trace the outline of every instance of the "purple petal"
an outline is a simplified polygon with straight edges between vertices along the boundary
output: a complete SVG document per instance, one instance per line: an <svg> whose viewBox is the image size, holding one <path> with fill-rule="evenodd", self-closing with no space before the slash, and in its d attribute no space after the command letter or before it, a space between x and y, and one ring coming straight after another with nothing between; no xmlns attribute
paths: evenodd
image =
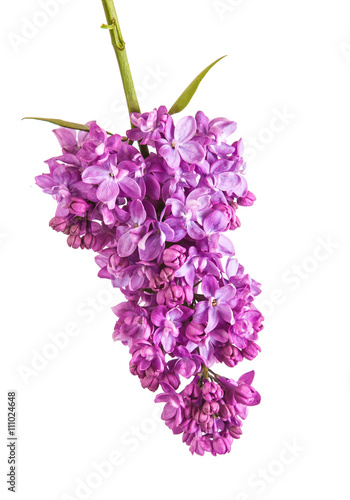
<svg viewBox="0 0 350 500"><path fill-rule="evenodd" d="M242 375L239 379L240 382L244 382L246 384L251 385L254 379L255 373L255 371L253 370L251 371L246 373Z"/></svg>
<svg viewBox="0 0 350 500"><path fill-rule="evenodd" d="M174 198L170 198L172 199L168 199L166 202L167 205L171 205L173 215L176 217L185 217L187 211L184 205L181 201Z"/></svg>
<svg viewBox="0 0 350 500"><path fill-rule="evenodd" d="M170 395L168 394L161 393L156 396L155 401L156 403L161 402L168 402L168 401L170 397Z"/></svg>
<svg viewBox="0 0 350 500"><path fill-rule="evenodd" d="M124 178L119 181L119 184L126 196L132 198L139 198L141 197L141 193L140 189L138 185L134 180L129 177L122 177Z"/></svg>
<svg viewBox="0 0 350 500"><path fill-rule="evenodd" d="M222 132L225 137L228 137L236 131L237 127L237 125L234 121L230 121L225 118L220 117L214 119L209 122L209 128L214 127L214 126L219 128Z"/></svg>
<svg viewBox="0 0 350 500"><path fill-rule="evenodd" d="M160 197L160 185L156 178L152 175L150 174L146 174L144 178L147 194L152 200L158 200Z"/></svg>
<svg viewBox="0 0 350 500"><path fill-rule="evenodd" d="M146 200L144 200L143 203L146 213L148 217L149 218L153 220L157 220L157 215L153 204Z"/></svg>
<svg viewBox="0 0 350 500"><path fill-rule="evenodd" d="M164 420L168 420L170 419L176 414L177 408L173 406L168 403L169 404L166 404L163 410L161 417Z"/></svg>
<svg viewBox="0 0 350 500"><path fill-rule="evenodd" d="M224 255L233 256L235 253L234 247L232 241L222 234L219 235L218 244L218 251Z"/></svg>
<svg viewBox="0 0 350 500"><path fill-rule="evenodd" d="M231 323L233 318L233 314L232 310L228 304L222 304L218 303L215 307L216 308L218 313L225 322Z"/></svg>
<svg viewBox="0 0 350 500"><path fill-rule="evenodd" d="M161 222L158 223L159 228L165 236L166 240L169 241L173 241L174 233L173 229L167 224L167 223Z"/></svg>
<svg viewBox="0 0 350 500"><path fill-rule="evenodd" d="M110 210L107 205L102 205L101 203L100 211L101 213L103 218L103 222L107 225L115 224L116 220L115 219L115 215L114 211Z"/></svg>
<svg viewBox="0 0 350 500"><path fill-rule="evenodd" d="M233 298L235 295L236 290L232 283L221 288L216 291L215 296L221 302L226 302Z"/></svg>
<svg viewBox="0 0 350 500"><path fill-rule="evenodd" d="M205 152L201 145L197 142L193 141L189 141L189 142L179 145L179 152L183 160L189 163L199 163L203 160L205 156Z"/></svg>
<svg viewBox="0 0 350 500"><path fill-rule="evenodd" d="M126 211L122 209L117 206L116 205L115 210L116 216L118 220L118 221L122 222L126 222L130 217L130 216Z"/></svg>
<svg viewBox="0 0 350 500"><path fill-rule="evenodd" d="M177 270L176 269L175 276L178 277L185 277L186 280L188 284L192 287L193 287L195 276L195 269L192 263L190 263L186 262L182 267Z"/></svg>
<svg viewBox="0 0 350 500"><path fill-rule="evenodd" d="M76 137L76 131L74 131L64 128L61 128L53 130L53 132L57 138L61 147L67 151L69 151L73 152L76 146L77 146Z"/></svg>
<svg viewBox="0 0 350 500"><path fill-rule="evenodd" d="M180 317L181 318L183 314L181 310L177 308L175 308L171 310L167 313L167 319L168 319L173 322L177 321Z"/></svg>
<svg viewBox="0 0 350 500"><path fill-rule="evenodd" d="M227 217L220 211L219 210L215 210L205 218L203 225L204 231L208 234L225 231L227 229L228 221Z"/></svg>
<svg viewBox="0 0 350 500"><path fill-rule="evenodd" d="M140 225L145 221L146 217L146 212L141 201L139 200L134 200L130 203L130 207L129 209L131 218L134 223Z"/></svg>
<svg viewBox="0 0 350 500"><path fill-rule="evenodd" d="M196 240L200 240L204 238L206 235L204 231L198 226L198 224L193 221L189 221L187 225L187 231L190 237Z"/></svg>
<svg viewBox="0 0 350 500"><path fill-rule="evenodd" d="M173 148L172 148L170 144L164 144L159 150L159 154L164 158L167 163L172 169L176 169L179 167L181 158L177 149Z"/></svg>
<svg viewBox="0 0 350 500"><path fill-rule="evenodd" d="M208 302L206 301L201 301L196 304L195 308L195 312L193 318L193 322L196 323L203 324L207 321L208 313Z"/></svg>
<svg viewBox="0 0 350 500"><path fill-rule="evenodd" d="M205 296L207 298L214 297L219 287L217 280L211 275L207 275L203 278L201 286L202 292Z"/></svg>
<svg viewBox="0 0 350 500"><path fill-rule="evenodd" d="M142 139L144 135L144 133L140 130L136 128L134 128L127 131L127 137L133 141L138 141Z"/></svg>
<svg viewBox="0 0 350 500"><path fill-rule="evenodd" d="M168 241L170 241L177 242L184 238L187 233L187 231L178 218L169 217L166 220L167 225L173 230L174 234L173 239Z"/></svg>
<svg viewBox="0 0 350 500"><path fill-rule="evenodd" d="M214 329L217 325L219 321L219 316L218 311L216 306L214 307L209 307L208 312L208 323L206 329L205 327L205 332L209 332Z"/></svg>
<svg viewBox="0 0 350 500"><path fill-rule="evenodd" d="M145 279L144 276L141 276L137 273L139 272L134 272L130 280L130 285L129 283L130 290L135 291L142 287L143 284Z"/></svg>
<svg viewBox="0 0 350 500"><path fill-rule="evenodd" d="M237 178L236 185L232 187L232 190L237 197L245 197L248 191L248 187L247 182L244 176L237 174L238 179L239 177L239 183Z"/></svg>
<svg viewBox="0 0 350 500"><path fill-rule="evenodd" d="M210 332L210 337L222 343L226 343L229 339L227 331L222 329L216 329Z"/></svg>
<svg viewBox="0 0 350 500"><path fill-rule="evenodd" d="M137 246L137 244L133 243L130 238L130 231L128 231L122 235L119 240L117 246L118 253L120 257L126 257L131 255L135 250Z"/></svg>
<svg viewBox="0 0 350 500"><path fill-rule="evenodd" d="M146 370L151 365L151 361L146 359L147 358L143 358L140 363L140 365L139 365L141 370Z"/></svg>
<svg viewBox="0 0 350 500"><path fill-rule="evenodd" d="M228 277L231 277L236 275L238 270L238 260L234 258L230 257L229 257L226 264L226 273Z"/></svg>
<svg viewBox="0 0 350 500"><path fill-rule="evenodd" d="M128 160L122 160L118 165L118 169L126 170L128 172L132 172L136 171L140 169L139 164L138 166L135 162Z"/></svg>
<svg viewBox="0 0 350 500"><path fill-rule="evenodd" d="M35 177L35 181L38 186L43 189L49 189L53 188L56 184L56 183L52 178L50 174L43 174Z"/></svg>
<svg viewBox="0 0 350 500"><path fill-rule="evenodd" d="M165 320L166 315L168 311L167 307L165 306L158 306L153 309L153 310L151 314L151 320L154 325L158 326L162 326Z"/></svg>
<svg viewBox="0 0 350 500"><path fill-rule="evenodd" d="M99 186L96 192L96 195L99 200L105 203L106 203L114 199L118 196L119 192L119 188L118 184L114 181L114 179L108 176Z"/></svg>
<svg viewBox="0 0 350 500"><path fill-rule="evenodd" d="M218 183L218 187L224 191L232 192L238 196L238 197L242 197L246 195L247 191L247 182L245 178L241 175L234 172L223 172L218 175L219 182Z"/></svg>
<svg viewBox="0 0 350 500"><path fill-rule="evenodd" d="M121 136L117 134L116 134L109 137L108 138L105 143L107 149L110 150L116 150L121 143Z"/></svg>
<svg viewBox="0 0 350 500"><path fill-rule="evenodd" d="M130 230L130 238L133 243L137 245L142 238L147 232L147 228L143 224L142 226L134 228Z"/></svg>
<svg viewBox="0 0 350 500"><path fill-rule="evenodd" d="M171 141L174 137L174 125L172 117L169 115L167 118L165 127L164 134L167 140L167 141L171 142Z"/></svg>
<svg viewBox="0 0 350 500"><path fill-rule="evenodd" d="M194 117L190 116L186 116L179 120L175 128L174 136L177 141L181 144L188 141L193 138L196 132L196 123Z"/></svg>
<svg viewBox="0 0 350 500"><path fill-rule="evenodd" d="M164 242L161 234L157 231L152 231L151 233L147 233L139 242L139 251L140 259L144 261L150 261L157 258L163 250L164 246Z"/></svg>
<svg viewBox="0 0 350 500"><path fill-rule="evenodd" d="M171 335L166 336L168 337L163 337L161 341L165 351L169 353L170 352L172 352L176 344L176 338Z"/></svg>
<svg viewBox="0 0 350 500"><path fill-rule="evenodd" d="M104 168L96 166L91 166L84 170L82 174L82 178L85 183L92 184L99 184L109 177L109 172Z"/></svg>

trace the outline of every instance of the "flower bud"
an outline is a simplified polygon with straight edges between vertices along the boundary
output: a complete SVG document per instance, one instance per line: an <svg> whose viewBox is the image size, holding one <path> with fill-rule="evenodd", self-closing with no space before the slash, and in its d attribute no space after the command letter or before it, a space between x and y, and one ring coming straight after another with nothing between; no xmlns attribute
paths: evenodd
<svg viewBox="0 0 350 500"><path fill-rule="evenodd" d="M183 286L183 290L185 295L185 301L189 304L191 304L193 300L194 295L192 287L186 284L186 285Z"/></svg>
<svg viewBox="0 0 350 500"><path fill-rule="evenodd" d="M199 400L201 396L201 392L200 388L197 383L193 382L191 383L185 387L184 392L184 393L188 399L190 399L195 402Z"/></svg>
<svg viewBox="0 0 350 500"><path fill-rule="evenodd" d="M145 375L141 380L141 384L143 388L147 388L151 391L154 392L158 389L159 385L159 373L155 371L152 367L150 367L145 371Z"/></svg>
<svg viewBox="0 0 350 500"><path fill-rule="evenodd" d="M213 382L208 382L210 381L206 380L202 389L202 394L204 399L209 402L213 401L217 401L222 398L223 394L223 391L221 387L217 384Z"/></svg>
<svg viewBox="0 0 350 500"><path fill-rule="evenodd" d="M69 237L68 235L67 242L68 246L73 248L76 249L80 247L81 245L81 239L79 235L70 235Z"/></svg>
<svg viewBox="0 0 350 500"><path fill-rule="evenodd" d="M69 234L72 235L79 235L80 233L81 228L80 228L79 224L72 224L69 228Z"/></svg>
<svg viewBox="0 0 350 500"><path fill-rule="evenodd" d="M246 195L244 197L238 198L237 203L242 206L251 206L255 202L256 198L254 194L252 192L248 191Z"/></svg>
<svg viewBox="0 0 350 500"><path fill-rule="evenodd" d="M230 447L225 439L219 436L213 439L213 451L217 453L218 454L224 454L230 451Z"/></svg>
<svg viewBox="0 0 350 500"><path fill-rule="evenodd" d="M219 404L215 401L211 401L213 402L205 402L202 408L202 412L206 414L207 415L211 415L218 412L219 408Z"/></svg>
<svg viewBox="0 0 350 500"><path fill-rule="evenodd" d="M261 348L255 343L251 341L242 351L242 353L243 357L249 360L251 360L255 358L261 350Z"/></svg>
<svg viewBox="0 0 350 500"><path fill-rule="evenodd" d="M80 198L76 197L72 197L71 201L69 204L68 208L69 208L71 212L78 216L84 216L89 207L89 204L84 200Z"/></svg>
<svg viewBox="0 0 350 500"><path fill-rule="evenodd" d="M232 425L229 429L229 434L235 439L239 439L242 434L242 430L241 427Z"/></svg>
<svg viewBox="0 0 350 500"><path fill-rule="evenodd" d="M261 399L260 395L254 388L249 385L243 383L242 385L241 383L235 388L234 393L234 397L237 402L243 404L247 406L253 406L259 404Z"/></svg>
<svg viewBox="0 0 350 500"><path fill-rule="evenodd" d="M172 268L166 267L160 271L160 278L163 282L164 283L173 281L175 272L174 271Z"/></svg>
<svg viewBox="0 0 350 500"><path fill-rule="evenodd" d="M58 232L62 232L66 230L67 224L66 220L62 217L55 217L50 220L49 225L51 228Z"/></svg>
<svg viewBox="0 0 350 500"><path fill-rule="evenodd" d="M160 275L156 275L150 279L149 286L153 291L158 291L164 288L165 283L163 279Z"/></svg>
<svg viewBox="0 0 350 500"><path fill-rule="evenodd" d="M227 420L233 416L234 416L234 411L232 407L226 404L224 404L220 406L219 415L223 421Z"/></svg>
<svg viewBox="0 0 350 500"><path fill-rule="evenodd" d="M184 300L184 293L183 288L178 285L173 284L168 287L165 292L166 305L170 308L183 304Z"/></svg>
<svg viewBox="0 0 350 500"><path fill-rule="evenodd" d="M225 344L224 346L219 348L218 351L219 351L220 361L223 361L226 365L230 367L234 367L238 362L242 361L243 357L239 349L236 347L230 344Z"/></svg>
<svg viewBox="0 0 350 500"><path fill-rule="evenodd" d="M190 322L186 329L185 334L187 338L193 342L198 343L205 339L208 335L204 330L205 330L205 325L201 324L197 324L193 322Z"/></svg>
<svg viewBox="0 0 350 500"><path fill-rule="evenodd" d="M82 237L81 248L91 249L94 245L96 241L96 237L91 233L87 233Z"/></svg>
<svg viewBox="0 0 350 500"><path fill-rule="evenodd" d="M163 261L165 265L166 266L171 268L175 270L180 268L185 261L186 259L186 250L185 248L180 246L181 245L173 245L169 248L164 250L163 255Z"/></svg>

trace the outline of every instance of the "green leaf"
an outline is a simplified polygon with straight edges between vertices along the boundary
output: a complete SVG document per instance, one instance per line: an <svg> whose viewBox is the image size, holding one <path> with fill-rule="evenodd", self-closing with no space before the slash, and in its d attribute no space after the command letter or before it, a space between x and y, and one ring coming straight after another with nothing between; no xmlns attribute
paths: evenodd
<svg viewBox="0 0 350 500"><path fill-rule="evenodd" d="M179 112L183 110L188 104L192 98L196 91L200 83L212 67L218 62L226 56L222 56L207 67L196 77L184 91L169 110L169 114L174 114Z"/></svg>
<svg viewBox="0 0 350 500"><path fill-rule="evenodd" d="M89 126L73 122L65 121L66 120L48 118L32 117L25 117L22 119L32 119L52 123L61 127L79 130L88 132L91 128ZM114 135L110 132L106 131L108 135Z"/></svg>

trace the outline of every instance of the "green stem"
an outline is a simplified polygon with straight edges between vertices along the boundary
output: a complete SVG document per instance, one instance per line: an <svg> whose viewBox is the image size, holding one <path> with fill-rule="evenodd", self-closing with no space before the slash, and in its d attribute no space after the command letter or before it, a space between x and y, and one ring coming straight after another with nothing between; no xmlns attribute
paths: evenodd
<svg viewBox="0 0 350 500"><path fill-rule="evenodd" d="M106 15L107 25L102 25L102 27L109 30L113 47L116 55L121 76L129 113L135 112L140 113L140 108L137 97L130 69L124 42L118 20L116 11L113 0L102 0L103 7ZM139 144L140 150L143 156L148 156L148 149L146 145Z"/></svg>

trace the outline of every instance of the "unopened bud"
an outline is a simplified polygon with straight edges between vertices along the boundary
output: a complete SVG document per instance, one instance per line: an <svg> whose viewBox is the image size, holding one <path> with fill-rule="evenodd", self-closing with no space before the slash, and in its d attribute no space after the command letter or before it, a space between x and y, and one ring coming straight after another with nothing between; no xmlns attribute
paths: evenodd
<svg viewBox="0 0 350 500"><path fill-rule="evenodd" d="M66 220L62 217L55 217L50 220L49 225L51 228L58 232L62 232L66 230L67 224Z"/></svg>
<svg viewBox="0 0 350 500"><path fill-rule="evenodd" d="M70 235L69 237L68 235L67 242L68 246L73 248L76 249L80 247L81 243L81 239L79 235Z"/></svg>

